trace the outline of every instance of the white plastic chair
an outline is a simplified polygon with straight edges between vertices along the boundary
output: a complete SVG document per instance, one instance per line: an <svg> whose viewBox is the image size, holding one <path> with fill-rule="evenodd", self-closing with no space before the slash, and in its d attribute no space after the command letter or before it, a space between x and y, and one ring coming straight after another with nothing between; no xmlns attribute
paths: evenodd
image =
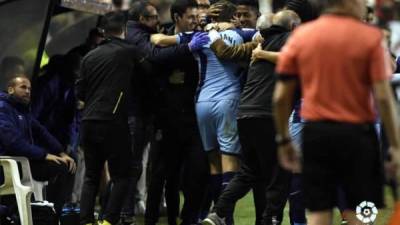
<svg viewBox="0 0 400 225"><path fill-rule="evenodd" d="M33 186L33 190L35 201L44 201L45 199L45 195L43 193L44 187L49 184L48 183L47 181L45 182L40 181L32 180Z"/></svg>
<svg viewBox="0 0 400 225"><path fill-rule="evenodd" d="M2 166L4 174L4 184L0 186L0 195L6 195L15 194L21 223L23 225L33 225L32 218L31 206L30 204L31 200L31 196L33 192L31 186L22 185L21 181L25 178L20 179L20 174L18 168L17 162L12 159L0 158L0 165ZM30 176L30 169L29 174Z"/></svg>
<svg viewBox="0 0 400 225"><path fill-rule="evenodd" d="M32 187L35 200L36 201L44 201L45 199L43 192L45 186L48 185L48 182L37 181L32 178L32 174L31 174L29 161L28 159L24 157L6 156L0 156L0 159L10 159L14 160L19 163L20 163L22 171L22 175L21 182L23 185Z"/></svg>

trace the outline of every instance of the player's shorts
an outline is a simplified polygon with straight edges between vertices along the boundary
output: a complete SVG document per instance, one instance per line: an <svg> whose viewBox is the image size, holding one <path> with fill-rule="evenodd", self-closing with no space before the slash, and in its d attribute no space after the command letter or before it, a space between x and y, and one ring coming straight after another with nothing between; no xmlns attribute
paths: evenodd
<svg viewBox="0 0 400 225"><path fill-rule="evenodd" d="M382 158L380 153L378 140L376 135L376 131L373 124L352 124L332 122L306 122L303 131L303 143L302 147L303 155L303 178L304 192L306 207L311 211L320 211L329 210L337 205L337 188L340 186L343 190L346 201L347 209L354 211L359 204L365 201L374 203L378 208L383 206L383 173Z"/></svg>
<svg viewBox="0 0 400 225"><path fill-rule="evenodd" d="M196 112L199 129L203 145L205 151L218 150L223 154L228 154L235 155L239 154L241 148L238 135L237 121L236 118L239 101L237 100L219 100L221 101L199 102L196 103Z"/></svg>

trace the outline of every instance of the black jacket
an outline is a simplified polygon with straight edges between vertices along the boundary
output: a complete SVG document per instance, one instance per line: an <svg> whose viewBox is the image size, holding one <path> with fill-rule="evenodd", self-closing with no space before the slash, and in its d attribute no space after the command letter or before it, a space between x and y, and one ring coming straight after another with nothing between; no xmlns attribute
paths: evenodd
<svg viewBox="0 0 400 225"><path fill-rule="evenodd" d="M194 99L198 83L199 76L198 65L197 61L194 59L193 55L189 55L183 59L178 67L174 69L169 71L165 95L165 97L168 115L168 119L173 118L179 118L179 117L187 123L197 124L196 119L194 107ZM175 29L174 25L167 29L166 35L174 35Z"/></svg>
<svg viewBox="0 0 400 225"><path fill-rule="evenodd" d="M127 35L126 40L135 45L139 48L145 53L146 57L150 62L173 68L179 65L182 60L189 55L192 55L187 44L181 44L164 48L155 46L150 42L150 36L156 32L146 26L133 21L128 21L127 26Z"/></svg>
<svg viewBox="0 0 400 225"><path fill-rule="evenodd" d="M136 66L144 62L143 58L143 54L139 51L137 47L131 45L124 40L117 38L112 38L105 41L98 47L87 54L82 61L80 78L79 76L77 83L77 98L85 102L84 109L82 115L82 120L112 120L124 118L128 116L128 106L132 85L132 77L141 75L133 73Z"/></svg>
<svg viewBox="0 0 400 225"><path fill-rule="evenodd" d="M170 71L181 66L184 61L189 57L193 57L187 44L182 44L165 48L154 46L150 41L150 35L156 32L146 26L133 21L128 21L127 26L127 35L126 40L130 43L136 46L143 51L147 61L152 64L151 68L140 68L141 77L135 77L134 86L132 94L132 102L130 105L130 114L134 116L161 115L167 105L165 97L165 90L168 84L168 75Z"/></svg>
<svg viewBox="0 0 400 225"><path fill-rule="evenodd" d="M264 60L258 60L249 67L247 79L241 95L238 114L238 118L255 117L265 117L272 116L272 98L275 86L276 79L275 70L275 64ZM274 25L269 28L261 31L261 33L265 40L262 45L264 50L273 51L278 52L282 48L290 34L290 31L282 27Z"/></svg>

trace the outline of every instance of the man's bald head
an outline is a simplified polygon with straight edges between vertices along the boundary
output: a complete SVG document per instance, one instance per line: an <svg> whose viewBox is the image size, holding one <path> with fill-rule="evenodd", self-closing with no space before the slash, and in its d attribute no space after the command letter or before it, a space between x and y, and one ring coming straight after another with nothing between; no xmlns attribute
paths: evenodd
<svg viewBox="0 0 400 225"><path fill-rule="evenodd" d="M19 75L14 77L8 81L7 90L8 94L12 95L13 96L20 101L25 104L29 104L30 103L31 91L31 84L29 78L24 75Z"/></svg>
<svg viewBox="0 0 400 225"><path fill-rule="evenodd" d="M277 25L285 28L289 30L293 30L296 27L301 23L301 20L297 13L291 10L283 10L278 12L273 16L272 20L272 24L275 25Z"/></svg>

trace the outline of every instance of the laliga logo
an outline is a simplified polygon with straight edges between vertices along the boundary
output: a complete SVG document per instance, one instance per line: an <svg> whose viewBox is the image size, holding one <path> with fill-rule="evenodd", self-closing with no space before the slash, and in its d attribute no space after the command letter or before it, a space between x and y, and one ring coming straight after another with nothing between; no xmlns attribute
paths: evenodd
<svg viewBox="0 0 400 225"><path fill-rule="evenodd" d="M366 224L368 224L373 223L376 219L378 213L378 209L376 208L374 203L365 201L361 203L357 206L356 211L356 217L362 222Z"/></svg>

